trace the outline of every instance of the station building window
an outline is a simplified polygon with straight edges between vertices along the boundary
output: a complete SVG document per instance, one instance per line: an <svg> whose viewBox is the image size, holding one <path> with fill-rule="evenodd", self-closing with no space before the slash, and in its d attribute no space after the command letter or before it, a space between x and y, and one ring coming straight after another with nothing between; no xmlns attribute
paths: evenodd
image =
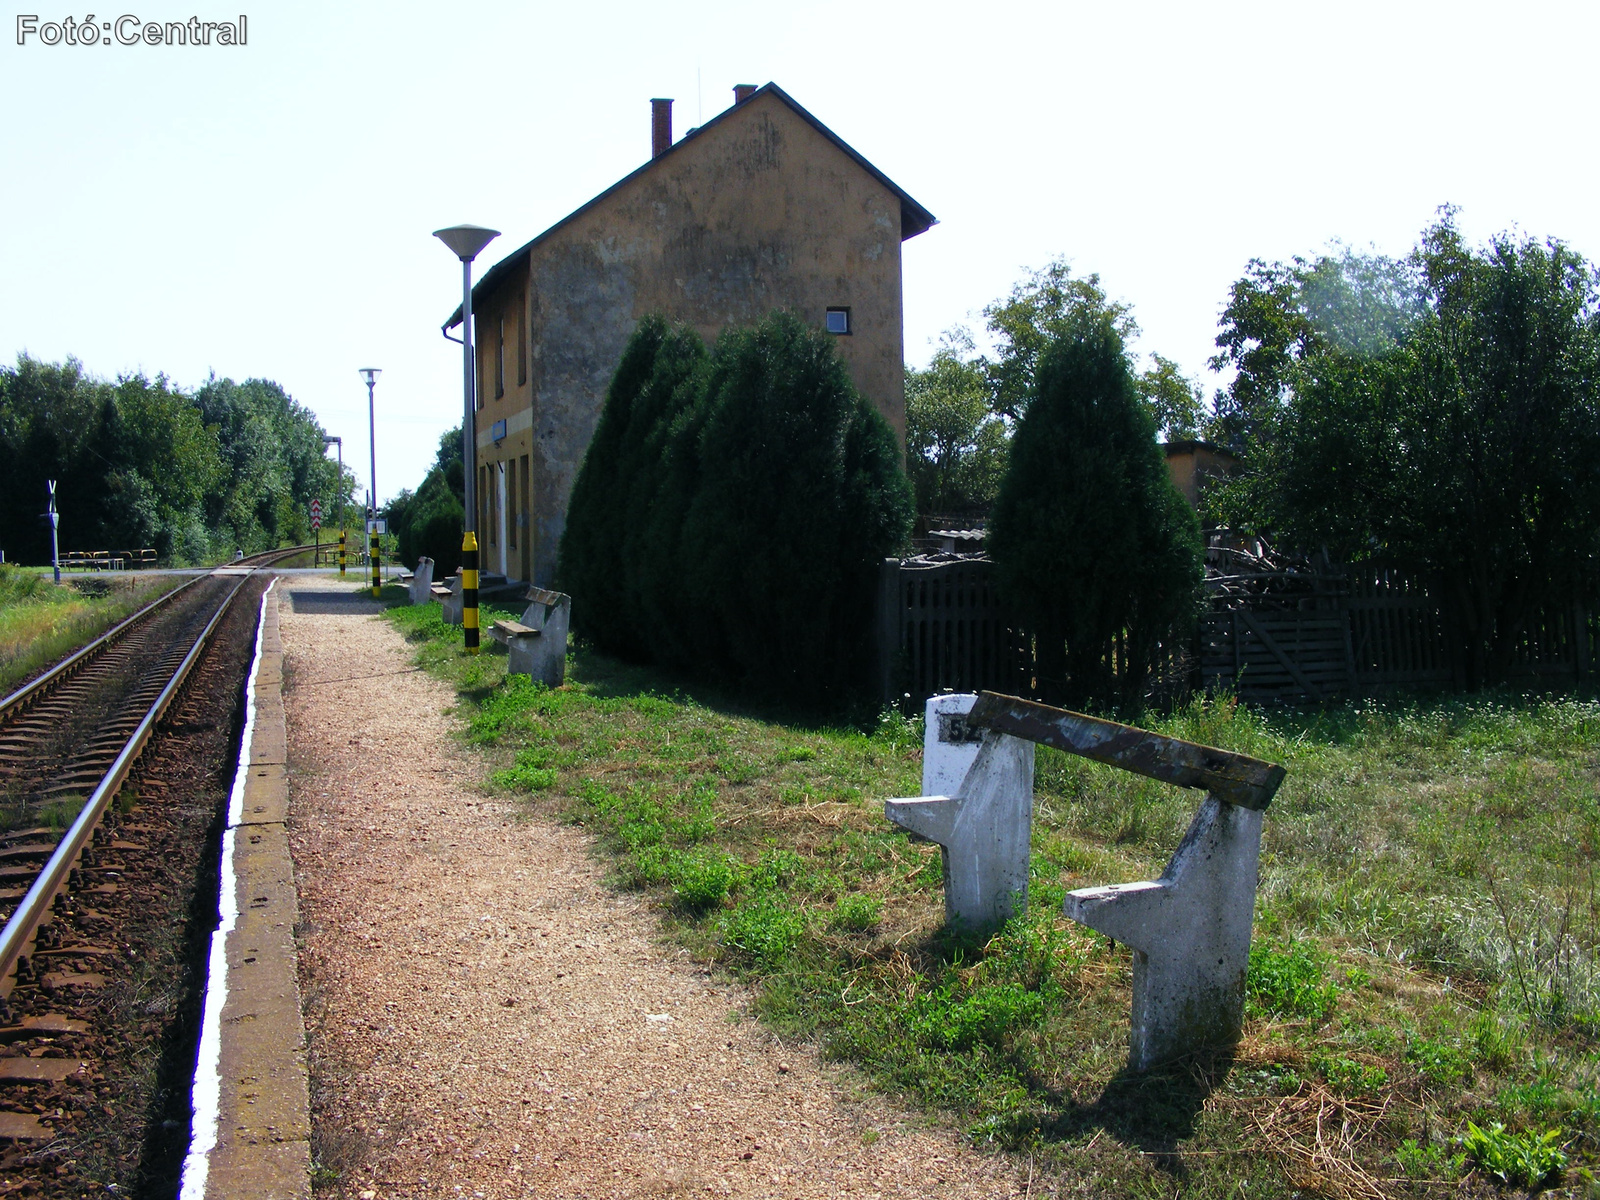
<svg viewBox="0 0 1600 1200"><path fill-rule="evenodd" d="M850 335L853 331L850 307L831 307L826 310L825 319L825 329L829 334L840 335Z"/></svg>

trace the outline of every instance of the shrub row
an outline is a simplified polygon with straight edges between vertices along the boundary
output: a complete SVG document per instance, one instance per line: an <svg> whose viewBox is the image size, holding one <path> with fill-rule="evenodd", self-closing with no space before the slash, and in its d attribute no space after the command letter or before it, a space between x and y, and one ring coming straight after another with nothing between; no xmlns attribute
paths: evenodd
<svg viewBox="0 0 1600 1200"><path fill-rule="evenodd" d="M914 505L895 434L873 407L856 392L830 338L781 311L752 327L726 330L709 351L695 330L653 316L642 321L625 350L571 496L559 560L560 587L573 595L574 630L609 652L692 670L750 691L812 703L840 697L863 679L869 652L876 563L906 541Z"/></svg>

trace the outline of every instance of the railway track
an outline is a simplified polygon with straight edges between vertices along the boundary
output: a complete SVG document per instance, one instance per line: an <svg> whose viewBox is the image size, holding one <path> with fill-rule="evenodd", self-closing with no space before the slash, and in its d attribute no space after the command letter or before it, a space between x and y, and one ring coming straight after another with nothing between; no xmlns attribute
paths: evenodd
<svg viewBox="0 0 1600 1200"><path fill-rule="evenodd" d="M239 671L212 663L208 648L224 626L253 629L253 613L229 617L235 596L260 593L251 576L311 548L299 547L252 557L176 589L0 702L0 911L7 919L0 936L0 1196L30 1183L29 1194L76 1196L129 1161L130 1129L141 1128L151 1114L124 1112L114 1073L142 1046L161 1050L164 1074L175 1016L177 985L164 989L140 959L141 948L164 940L148 936L151 922L170 925L174 907L202 908L199 898L182 906L173 874L178 860L194 866L208 854L194 846L216 824L215 804L200 803L234 735ZM97 1123L118 1133L104 1152L73 1136ZM165 938L167 957L180 954L186 931ZM147 1109L161 1097L141 1094L128 1099ZM139 995L159 991L158 1013ZM155 1037L129 1037L134 1026Z"/></svg>

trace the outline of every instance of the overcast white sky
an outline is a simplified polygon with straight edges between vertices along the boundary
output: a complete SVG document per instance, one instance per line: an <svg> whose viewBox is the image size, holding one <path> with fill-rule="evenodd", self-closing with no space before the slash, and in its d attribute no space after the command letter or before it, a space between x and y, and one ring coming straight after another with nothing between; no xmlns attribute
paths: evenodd
<svg viewBox="0 0 1600 1200"><path fill-rule="evenodd" d="M488 266L648 158L650 97L676 97L676 134L727 106L733 83L776 81L942 220L905 246L906 358L924 363L939 333L1005 292L1023 272L1061 254L1135 308L1143 352L1160 351L1202 377L1227 289L1249 260L1318 252L1333 238L1403 254L1440 204L1456 203L1474 240L1508 228L1561 238L1600 259L1592 72L1600 5L1571 3L1012 3L461 3L256 3L193 9L157 0L131 11L146 20L250 20L246 47L16 46L15 15L83 19L90 10L14 6L0 38L0 353L80 358L94 374L162 370L183 386L217 375L272 377L315 411L366 477L366 396L356 368L377 365L379 495L417 484L460 409L460 353L437 329L459 299L459 266L429 231L465 221L503 230L479 263Z"/></svg>

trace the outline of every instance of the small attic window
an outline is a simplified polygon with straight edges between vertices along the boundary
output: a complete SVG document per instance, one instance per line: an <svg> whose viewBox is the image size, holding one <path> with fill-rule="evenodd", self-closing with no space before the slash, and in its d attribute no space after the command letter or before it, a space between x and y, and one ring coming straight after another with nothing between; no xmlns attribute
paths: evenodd
<svg viewBox="0 0 1600 1200"><path fill-rule="evenodd" d="M825 321L825 328L828 333L838 335L848 335L852 333L851 310L847 307L831 307L826 310Z"/></svg>

